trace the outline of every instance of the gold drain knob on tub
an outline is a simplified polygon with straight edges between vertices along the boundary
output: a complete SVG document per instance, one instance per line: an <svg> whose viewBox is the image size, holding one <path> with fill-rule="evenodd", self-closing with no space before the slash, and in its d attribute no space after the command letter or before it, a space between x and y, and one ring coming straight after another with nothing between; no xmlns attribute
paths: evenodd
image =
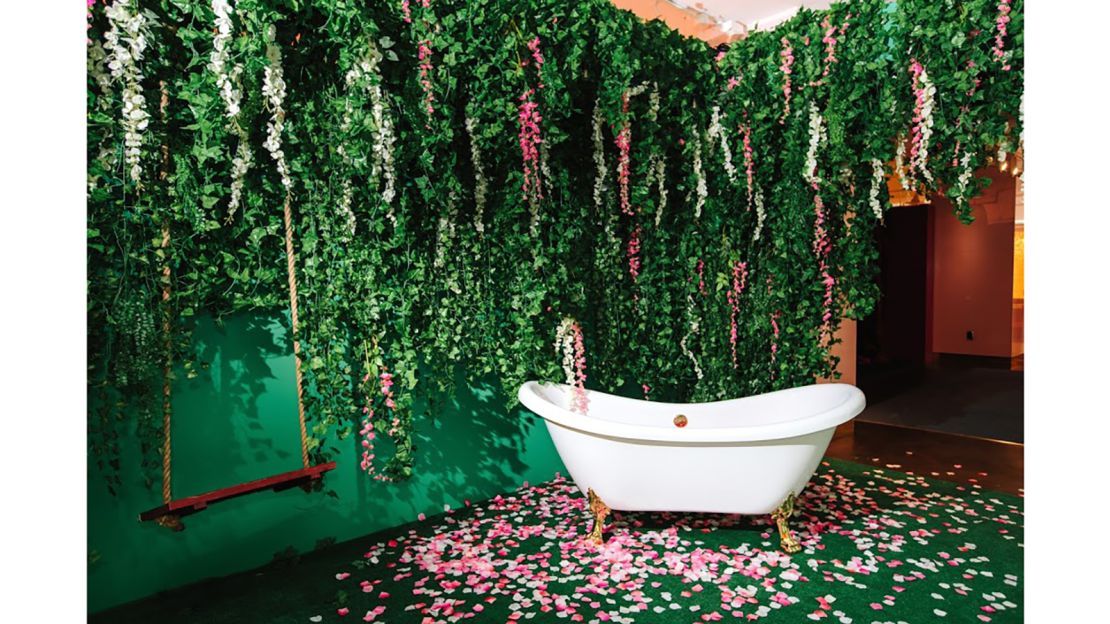
<svg viewBox="0 0 1110 624"><path fill-rule="evenodd" d="M684 415L680 414L674 417L673 422L675 426L681 428L685 427L688 423L688 418Z"/></svg>

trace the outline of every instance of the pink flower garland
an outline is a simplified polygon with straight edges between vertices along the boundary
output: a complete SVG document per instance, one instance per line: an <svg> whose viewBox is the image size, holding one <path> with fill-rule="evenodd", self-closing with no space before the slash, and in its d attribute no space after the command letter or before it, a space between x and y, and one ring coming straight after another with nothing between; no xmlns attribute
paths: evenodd
<svg viewBox="0 0 1110 624"><path fill-rule="evenodd" d="M540 46L540 40L538 36L528 43L529 50L531 50L533 59L535 61L537 74L541 74L541 70L544 60L539 48ZM542 74L541 77L541 82L539 86L542 88Z"/></svg>
<svg viewBox="0 0 1110 624"><path fill-rule="evenodd" d="M1004 48L1004 38L1007 33L1007 25L1011 20L1009 14L1011 10L1010 4L1012 0L1000 0L998 6L998 14L996 21L997 33L995 37L994 56L999 62L1003 62L1002 70L1009 71L1011 68L1010 64L1004 62L1006 55Z"/></svg>
<svg viewBox="0 0 1110 624"><path fill-rule="evenodd" d="M642 384L642 388L645 400L649 400L649 394L651 390L651 387L647 384Z"/></svg>
<svg viewBox="0 0 1110 624"><path fill-rule="evenodd" d="M826 14L822 21L821 25L824 30L822 41L825 45L826 54L821 78L810 85L815 86L822 85L830 72L832 64L838 62L835 53L835 49L838 42L837 35L838 27L830 24L830 16ZM847 20L839 27L840 35L845 34L848 24Z"/></svg>
<svg viewBox="0 0 1110 624"><path fill-rule="evenodd" d="M823 309L822 322L826 325L825 329L828 329L827 325L831 321L832 315L831 309L833 301L833 289L835 284L835 280L829 272L826 258L822 257L820 263L822 277L825 288L825 294L823 302Z"/></svg>
<svg viewBox="0 0 1110 624"><path fill-rule="evenodd" d="M580 413L586 414L588 406L588 400L585 389L585 383L587 376L585 372L586 368L586 364L583 334L579 325L576 321L572 328L574 333L576 384L576 391L577 407Z"/></svg>
<svg viewBox="0 0 1110 624"><path fill-rule="evenodd" d="M426 113L430 119L434 111L434 98L433 86L430 79L430 74L433 69L431 61L433 52L430 39L425 39L420 41L418 50L420 82L425 95L424 100Z"/></svg>
<svg viewBox="0 0 1110 624"><path fill-rule="evenodd" d="M524 178L522 188L525 198L531 201L543 200L541 175L540 146L542 142L540 126L542 119L538 109L538 104L532 99L537 89L528 88L519 98L518 117L520 129L518 134L522 156L522 170ZM536 66L537 77L537 88L542 89L543 85L541 71L544 60L539 48L541 39L536 37L527 44ZM521 64L527 66L527 60Z"/></svg>
<svg viewBox="0 0 1110 624"><path fill-rule="evenodd" d="M827 77L831 63L836 63L835 48L837 41L836 37L837 27L830 24L830 16L826 14L821 25L825 30L822 41L825 45L826 54L824 71L821 78Z"/></svg>
<svg viewBox="0 0 1110 624"><path fill-rule="evenodd" d="M778 349L778 342L780 331L777 319L781 316L781 312L776 310L771 316L771 321L773 332L773 337L770 350L771 354L771 359L772 365L776 360L776 356ZM774 374L772 370L772 378Z"/></svg>
<svg viewBox="0 0 1110 624"><path fill-rule="evenodd" d="M747 263L738 261L733 265L732 274L732 288L725 294L731 310L730 323L730 339L733 367L738 368L737 344L738 340L738 326L737 319L739 312L739 299L745 288L748 275Z"/></svg>
<svg viewBox="0 0 1110 624"><path fill-rule="evenodd" d="M92 8L95 4L97 0L86 0L87 4L87 25L86 30L91 30L91 21L93 17ZM87 35L86 42L88 45L92 45L92 40Z"/></svg>
<svg viewBox="0 0 1110 624"><path fill-rule="evenodd" d="M828 269L827 258L831 250L831 243L824 225L826 217L823 202L819 194L815 194L814 200L816 217L815 226L814 252L818 256L822 279L825 289L822 320L827 325L832 316L831 309L833 301L833 289L835 282ZM816 192L819 188L814 183L813 187Z"/></svg>
<svg viewBox="0 0 1110 624"><path fill-rule="evenodd" d="M793 50L788 39L784 36L781 40L783 48L780 54L783 62L780 68L784 75L783 91L785 103L783 115L780 119L780 124L783 124L790 111L791 83L792 66L795 59L793 54Z"/></svg>
<svg viewBox="0 0 1110 624"><path fill-rule="evenodd" d="M401 4L401 8L403 16L403 21L406 23L411 23L411 15L410 0L402 0Z"/></svg>
<svg viewBox="0 0 1110 624"><path fill-rule="evenodd" d="M754 184L754 157L751 145L751 127L746 123L740 126L740 131L743 136L743 148L746 171L748 204L747 210L751 210L753 200ZM745 110L745 117L747 116Z"/></svg>
<svg viewBox="0 0 1110 624"><path fill-rule="evenodd" d="M363 437L361 444L364 449L360 466L363 471L376 480L384 482L393 482L394 478L376 472L373 463L375 457L374 450L374 441L376 437L375 426L373 421L375 414L370 405L372 395L367 391L367 404L363 408L362 428L358 434ZM385 396L385 406L390 410L394 410L396 406L391 388L393 384L392 375L383 367L379 377L381 394ZM396 415L391 421L388 433L391 437L397 435L397 428L400 422ZM363 384L367 384L371 376L368 372L362 379Z"/></svg>
<svg viewBox="0 0 1110 624"><path fill-rule="evenodd" d="M393 384L391 372L390 374L383 366L383 370L380 375L381 389L382 394L386 397L385 402L386 407L390 409L395 409L395 404L391 387ZM395 428L400 422L395 418L392 424ZM391 428L391 434L394 432Z"/></svg>
<svg viewBox="0 0 1110 624"><path fill-rule="evenodd" d="M520 103L518 111L519 127L519 139L522 155L523 184L521 188L526 198L531 197L537 200L542 199L542 187L540 178L539 153L539 146L542 141L539 124L543 120L538 111L538 104L531 99L535 93L535 89L529 89L519 97Z"/></svg>
<svg viewBox="0 0 1110 624"><path fill-rule="evenodd" d="M629 96L626 91L622 96L622 111L624 118L623 125L617 133L614 141L619 150L618 165L618 174L620 203L621 213L630 216L634 216L635 212L630 203L629 181L630 171L631 127L628 114L629 108Z"/></svg>
<svg viewBox="0 0 1110 624"><path fill-rule="evenodd" d="M640 243L641 227L638 223L630 234L627 250L629 269L629 273L633 282L636 282L641 269L641 260L639 255L640 249Z"/></svg>
<svg viewBox="0 0 1110 624"><path fill-rule="evenodd" d="M705 265L703 260L699 258L696 267L696 273L698 277L698 287L699 293L703 296L707 294L706 285L704 279L704 273Z"/></svg>

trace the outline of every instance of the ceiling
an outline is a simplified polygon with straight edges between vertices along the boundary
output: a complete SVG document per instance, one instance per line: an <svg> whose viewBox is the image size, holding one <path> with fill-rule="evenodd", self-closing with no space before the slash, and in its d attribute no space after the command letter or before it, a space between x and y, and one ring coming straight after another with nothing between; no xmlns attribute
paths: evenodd
<svg viewBox="0 0 1110 624"><path fill-rule="evenodd" d="M829 7L831 0L667 0L672 4L686 10L705 14L718 23L722 31L740 34L749 31L769 29L791 17L802 6L813 9L823 9Z"/></svg>
<svg viewBox="0 0 1110 624"><path fill-rule="evenodd" d="M620 8L629 10L645 20L659 19L685 36L700 38L712 46L735 41L753 31L770 29L793 16L801 6L814 9L828 8L832 0L610 0Z"/></svg>

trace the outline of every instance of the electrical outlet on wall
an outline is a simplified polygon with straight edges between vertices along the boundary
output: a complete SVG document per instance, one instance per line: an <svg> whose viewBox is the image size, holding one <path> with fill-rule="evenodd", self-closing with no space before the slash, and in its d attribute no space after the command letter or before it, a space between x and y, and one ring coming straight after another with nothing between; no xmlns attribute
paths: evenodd
<svg viewBox="0 0 1110 624"><path fill-rule="evenodd" d="M966 333L966 340L971 341L975 340L974 339L974 331L969 329Z"/></svg>

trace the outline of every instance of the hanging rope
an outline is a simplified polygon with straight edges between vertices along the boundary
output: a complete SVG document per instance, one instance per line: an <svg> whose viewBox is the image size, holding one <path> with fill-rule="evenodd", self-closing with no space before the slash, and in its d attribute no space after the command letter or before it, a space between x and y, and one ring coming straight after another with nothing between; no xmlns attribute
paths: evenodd
<svg viewBox="0 0 1110 624"><path fill-rule="evenodd" d="M298 312L294 250L293 241L291 206L291 195L287 191L283 207L285 231L285 241L289 290L294 353L299 423L303 467L309 468L308 446L303 397L303 387L300 348L298 329Z"/></svg>
<svg viewBox="0 0 1110 624"><path fill-rule="evenodd" d="M171 385L172 363L171 313L169 308L170 292L170 267L167 259L162 271L163 343L165 358L163 373L163 427L164 431L163 450L163 479L162 487L163 501L168 504L171 500L171 419L172 403L171 398L172 392ZM170 242L170 232L168 224L162 227L162 240L161 249L167 255Z"/></svg>
<svg viewBox="0 0 1110 624"><path fill-rule="evenodd" d="M163 371L163 437L162 460L162 488L163 502L169 504L172 499L171 442L172 386L173 353L172 348L172 316L170 304L171 288L171 269L169 255L171 238L168 216L163 222L161 230L162 234L161 249L163 264L161 276L162 294L161 292L163 347L165 357ZM168 178L169 164L169 146L165 142L161 146L161 165L159 174L161 182ZM168 104L168 93L165 80L159 82L161 96L160 101L160 115L162 124L166 125L166 111ZM178 517L166 515L158 519L158 524L176 531L184 529Z"/></svg>

